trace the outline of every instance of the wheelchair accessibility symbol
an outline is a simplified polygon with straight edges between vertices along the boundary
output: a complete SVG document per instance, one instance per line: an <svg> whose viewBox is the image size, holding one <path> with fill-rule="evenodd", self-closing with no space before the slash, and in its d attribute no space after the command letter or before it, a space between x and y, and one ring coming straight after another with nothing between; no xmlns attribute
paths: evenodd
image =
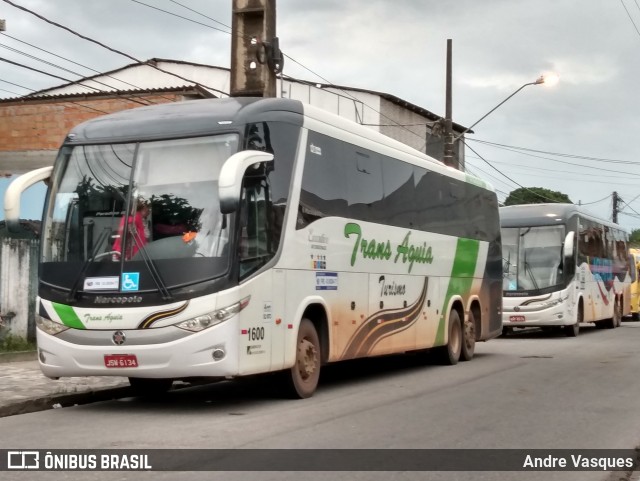
<svg viewBox="0 0 640 481"><path fill-rule="evenodd" d="M122 280L121 284L122 288L122 291L139 291L139 273L122 273Z"/></svg>

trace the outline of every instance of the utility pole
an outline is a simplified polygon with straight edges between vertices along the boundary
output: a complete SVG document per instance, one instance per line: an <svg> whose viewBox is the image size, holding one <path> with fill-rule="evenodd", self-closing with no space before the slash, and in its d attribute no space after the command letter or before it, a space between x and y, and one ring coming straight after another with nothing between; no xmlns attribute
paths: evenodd
<svg viewBox="0 0 640 481"><path fill-rule="evenodd" d="M232 0L232 28L230 92L232 97L245 96L276 97L276 74L282 71L283 63L283 58L276 35L276 0Z"/></svg>
<svg viewBox="0 0 640 481"><path fill-rule="evenodd" d="M443 162L447 165L455 168L459 168L458 163L454 157L453 146L452 113L452 40L447 38L446 82L446 101L444 125L444 151Z"/></svg>
<svg viewBox="0 0 640 481"><path fill-rule="evenodd" d="M618 223L618 219L619 205L621 199L616 191L614 191L612 195L612 203L613 207L612 214L612 222L617 224Z"/></svg>
<svg viewBox="0 0 640 481"><path fill-rule="evenodd" d="M0 32L5 31L6 29L6 21L4 19L0 19Z"/></svg>

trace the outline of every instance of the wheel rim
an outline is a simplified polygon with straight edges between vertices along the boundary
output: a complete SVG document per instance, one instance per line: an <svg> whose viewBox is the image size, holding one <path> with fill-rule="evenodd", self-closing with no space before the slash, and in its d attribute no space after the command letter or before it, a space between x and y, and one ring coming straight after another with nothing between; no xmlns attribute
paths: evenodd
<svg viewBox="0 0 640 481"><path fill-rule="evenodd" d="M298 371L302 380L305 381L312 377L317 368L317 352L316 348L312 342L305 338L300 341L298 348Z"/></svg>

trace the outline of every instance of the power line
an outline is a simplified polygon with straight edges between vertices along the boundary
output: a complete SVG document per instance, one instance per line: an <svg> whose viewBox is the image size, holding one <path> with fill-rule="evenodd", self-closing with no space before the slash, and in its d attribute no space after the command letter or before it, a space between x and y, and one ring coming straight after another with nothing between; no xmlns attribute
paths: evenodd
<svg viewBox="0 0 640 481"><path fill-rule="evenodd" d="M534 195L540 198L548 201L552 203L557 203L557 201L549 198L537 193L529 188L523 186L515 181L485 160L480 154L471 147L463 140L463 143L482 160L488 165L495 170L500 174L515 184L529 192Z"/></svg>
<svg viewBox="0 0 640 481"><path fill-rule="evenodd" d="M72 84L82 85L82 86L96 90L99 92L103 92L103 91L94 87L85 85L78 81L69 80L59 76L23 64L0 57L0 61L11 64L30 70L49 76L59 79L61 79ZM118 99L124 101L126 100L146 106L150 104L141 102L135 99L124 97L117 93L115 95L121 98ZM109 113L98 109L90 108L93 110L106 114Z"/></svg>
<svg viewBox="0 0 640 481"><path fill-rule="evenodd" d="M0 79L0 82L2 82L10 84L24 89L33 92L36 90L28 88L18 84L2 79Z"/></svg>
<svg viewBox="0 0 640 481"><path fill-rule="evenodd" d="M16 92L5 89L0 88L0 90L6 92L16 95L22 95Z"/></svg>
<svg viewBox="0 0 640 481"><path fill-rule="evenodd" d="M52 25L67 31L68 32L83 39L98 45L110 51L130 59L140 64L147 65L157 70L185 81L193 83L205 89L229 96L229 93L217 89L200 83L177 74L160 68L151 61L142 61L126 53L111 47L110 47L99 41L81 34L70 28L53 21L31 10L16 4L10 0L2 0L2 1L30 14Z"/></svg>
<svg viewBox="0 0 640 481"><path fill-rule="evenodd" d="M527 170L532 170L536 172L540 171L570 174L574 176L579 176L596 177L599 179L605 178L616 179L628 179L629 176L619 175L594 174L585 172L560 170L520 164L516 164L509 162L490 160L495 164L505 165L510 167L519 168ZM548 178L557 178L557 176L542 175L538 175L526 172L522 175L534 176ZM584 182L601 183L601 181L597 180L575 179ZM637 183L624 183L618 182L617 185L637 186ZM477 157L467 154L466 159L474 159Z"/></svg>
<svg viewBox="0 0 640 481"><path fill-rule="evenodd" d="M1 43L0 46L13 52L20 54L29 58L35 60L39 61L47 65L52 66L59 69L69 73L83 77L83 75L81 74L53 63L19 50L12 47L7 46ZM154 102L148 101L141 101L115 93L119 97L125 98L130 101L142 105L149 105ZM98 92L106 92L105 90L95 87L81 83L81 81L73 82L90 89L94 90ZM110 89L114 89L113 87L103 82L94 79L93 81Z"/></svg>
<svg viewBox="0 0 640 481"><path fill-rule="evenodd" d="M605 197L596 201L588 202L581 202L580 205L590 205L598 203L606 200L610 198L611 196L611 194L610 194Z"/></svg>
<svg viewBox="0 0 640 481"><path fill-rule="evenodd" d="M551 161L569 165L576 166L583 168L591 169L599 171L603 171L617 173L627 175L636 176L640 176L640 174L629 172L608 169L600 167L595 167L561 160L532 154L526 152L522 152L517 149L506 147L495 147L505 150L519 154L531 157L538 158ZM465 140L465 145L469 146L468 145Z"/></svg>
<svg viewBox="0 0 640 481"><path fill-rule="evenodd" d="M133 2L144 6L176 17L210 28L227 34L231 34L231 32L226 31L189 18L151 5L149 5L138 0L130 0ZM183 5L179 4L179 5L214 21L221 24L221 22L218 22L194 10ZM222 24L227 28L231 29L232 28Z"/></svg>
<svg viewBox="0 0 640 481"><path fill-rule="evenodd" d="M351 100L361 103L376 113L421 139L423 138L421 134L408 129L401 124L352 95L335 85L327 79L315 72L287 54L283 53L284 57L297 64L326 83L323 87L333 88L342 92ZM130 0L133 2L147 7L182 19L203 26L232 35L242 36L231 31L227 32L207 24L152 6L137 0ZM198 11L185 6L173 0L169 0L195 13L211 20L227 28L232 28ZM312 84L309 82L304 82L289 76L287 78L300 83L307 83ZM325 90L327 92L336 95L336 93ZM423 150L426 145L419 150Z"/></svg>
<svg viewBox="0 0 640 481"><path fill-rule="evenodd" d="M110 78L116 81L137 89L144 89L139 86L126 81L115 77L107 73L100 72L99 70L93 68L77 62L37 46L30 43L7 34L4 32L0 32L3 35L16 41L29 46L33 48L81 67L101 75L102 76ZM164 98L167 100L173 101L174 99L167 97L162 97L160 98ZM117 90L116 88L110 86L111 89Z"/></svg>
<svg viewBox="0 0 640 481"><path fill-rule="evenodd" d="M491 146L513 150L519 150L556 156L576 159L591 160L609 163L636 164L640 164L640 162L620 160L618 159L610 159L570 154L553 152L533 149L529 148L514 146L498 143L477 139L466 139L468 140Z"/></svg>
<svg viewBox="0 0 640 481"><path fill-rule="evenodd" d="M631 15L623 1L624 0L620 0L621 3L631 22L632 23L635 30L638 35L639 37L640 35L640 31L633 20L632 16Z"/></svg>

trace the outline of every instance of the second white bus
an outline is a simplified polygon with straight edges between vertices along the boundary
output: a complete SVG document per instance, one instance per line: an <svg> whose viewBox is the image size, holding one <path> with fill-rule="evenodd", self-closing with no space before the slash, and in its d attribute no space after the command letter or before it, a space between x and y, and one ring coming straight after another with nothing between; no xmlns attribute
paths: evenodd
<svg viewBox="0 0 640 481"><path fill-rule="evenodd" d="M500 207L502 232L504 277L503 322L505 335L519 327L563 327L566 334L573 337L578 335L581 323L596 323L597 327L615 328L619 326L623 316L630 312L630 297L631 269L627 248L628 234L616 224L595 217L574 204L533 204Z"/></svg>

